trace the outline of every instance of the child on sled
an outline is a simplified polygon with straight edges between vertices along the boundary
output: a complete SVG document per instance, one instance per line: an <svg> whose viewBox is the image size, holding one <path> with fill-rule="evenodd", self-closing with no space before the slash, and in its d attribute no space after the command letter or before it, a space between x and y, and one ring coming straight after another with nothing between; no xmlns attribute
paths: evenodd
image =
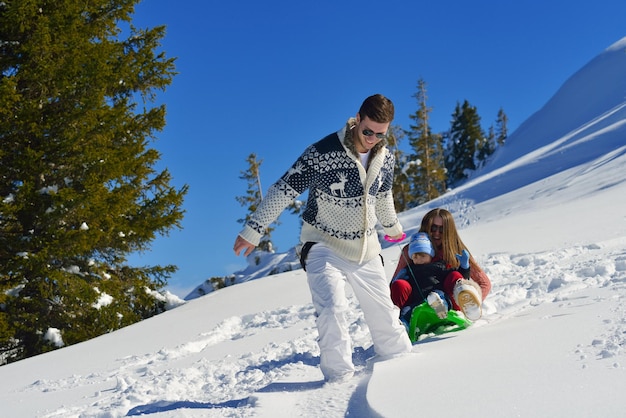
<svg viewBox="0 0 626 418"><path fill-rule="evenodd" d="M403 289L410 289L410 295L402 295L392 294L392 300L401 310L401 318L407 325L410 319L412 308L426 300L440 319L446 318L450 307L459 307L468 319L475 320L480 318L482 300L480 287L470 280L469 252L464 248L461 255L457 254L460 264L459 269L452 269L442 260L432 260L435 256L435 250L429 237L425 232L418 232L412 236L409 245L409 254L413 263L407 263L406 267L393 277L392 284L399 280L407 281L410 286L402 286Z"/></svg>

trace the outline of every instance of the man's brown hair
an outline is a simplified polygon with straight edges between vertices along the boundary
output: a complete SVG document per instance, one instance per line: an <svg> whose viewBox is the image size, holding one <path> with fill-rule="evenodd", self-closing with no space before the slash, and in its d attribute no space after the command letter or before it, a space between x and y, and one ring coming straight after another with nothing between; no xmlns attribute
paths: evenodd
<svg viewBox="0 0 626 418"><path fill-rule="evenodd" d="M380 123L386 123L391 122L394 118L394 106L391 100L380 94L375 94L365 99L359 110L359 114L362 120L366 117L375 122Z"/></svg>

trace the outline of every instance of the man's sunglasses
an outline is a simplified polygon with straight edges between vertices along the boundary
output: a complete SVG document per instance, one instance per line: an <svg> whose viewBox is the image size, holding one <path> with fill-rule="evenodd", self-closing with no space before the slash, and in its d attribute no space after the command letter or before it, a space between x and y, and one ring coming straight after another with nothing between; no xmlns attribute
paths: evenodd
<svg viewBox="0 0 626 418"><path fill-rule="evenodd" d="M369 129L365 129L361 132L366 136L369 137L373 135L374 135L379 139L386 139L387 135L382 133L376 133L373 131Z"/></svg>

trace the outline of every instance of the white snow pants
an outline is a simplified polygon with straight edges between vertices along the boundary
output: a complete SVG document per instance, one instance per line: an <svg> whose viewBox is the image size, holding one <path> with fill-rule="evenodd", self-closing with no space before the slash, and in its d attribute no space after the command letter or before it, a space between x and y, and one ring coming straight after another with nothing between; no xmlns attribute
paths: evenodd
<svg viewBox="0 0 626 418"><path fill-rule="evenodd" d="M312 296L312 300L318 316L316 321L319 335L318 344L320 348L320 368L326 380L330 380L344 376L354 372L354 366L352 360L352 348L345 315L348 305L345 290L345 280L350 284L359 302L371 335L376 353L383 357L411 352L412 345L404 327L399 320L399 314L390 297L390 289L380 257L376 257L372 260L363 264L348 261L334 254L332 250L322 243L317 243L311 247L306 262L307 279Z"/></svg>

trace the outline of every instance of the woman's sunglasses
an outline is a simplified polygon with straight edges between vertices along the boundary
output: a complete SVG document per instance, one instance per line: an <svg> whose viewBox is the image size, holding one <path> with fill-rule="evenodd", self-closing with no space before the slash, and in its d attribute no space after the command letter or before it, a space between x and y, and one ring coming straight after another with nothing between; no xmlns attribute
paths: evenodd
<svg viewBox="0 0 626 418"><path fill-rule="evenodd" d="M373 135L374 135L379 139L384 139L388 136L386 134L380 133L376 133L373 131L369 129L365 129L361 132L366 136L369 137Z"/></svg>
<svg viewBox="0 0 626 418"><path fill-rule="evenodd" d="M443 233L444 229L443 226L439 226L439 225L432 224L430 229L431 233L440 232L438 233Z"/></svg>

